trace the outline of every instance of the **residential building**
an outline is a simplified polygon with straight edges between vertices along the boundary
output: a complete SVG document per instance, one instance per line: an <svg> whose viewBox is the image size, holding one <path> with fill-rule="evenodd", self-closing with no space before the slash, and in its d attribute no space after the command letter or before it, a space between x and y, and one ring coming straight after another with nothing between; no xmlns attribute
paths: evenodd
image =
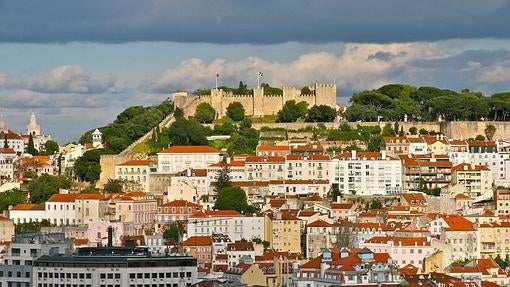
<svg viewBox="0 0 510 287"><path fill-rule="evenodd" d="M11 242L13 237L15 228L14 225L14 221L2 215L0 215L0 242Z"/></svg>
<svg viewBox="0 0 510 287"><path fill-rule="evenodd" d="M427 143L427 153L428 153L435 155L441 155L448 154L448 153L450 149L448 140L445 138L443 134L437 134L434 136L424 136L420 137Z"/></svg>
<svg viewBox="0 0 510 287"><path fill-rule="evenodd" d="M301 224L301 220L290 212L286 211L276 211L274 212L266 213L265 218L265 240L269 242L270 247L279 252L302 253L301 242L301 237L302 231Z"/></svg>
<svg viewBox="0 0 510 287"><path fill-rule="evenodd" d="M510 258L510 222L487 222L479 225L480 241L480 253L482 258L496 258L499 254L499 257L503 259Z"/></svg>
<svg viewBox="0 0 510 287"><path fill-rule="evenodd" d="M469 146L467 141L462 139L458 140L450 139L448 139L449 150L448 152L450 160L451 161L453 166L455 166L464 163L468 163L470 162L469 155Z"/></svg>
<svg viewBox="0 0 510 287"><path fill-rule="evenodd" d="M192 236L185 240L182 244L184 251L187 254L197 259L197 263L199 267L211 267L212 263L212 254L213 256L212 247L213 243L212 236Z"/></svg>
<svg viewBox="0 0 510 287"><path fill-rule="evenodd" d="M285 179L285 167L286 161L285 157L281 156L247 156L245 160L246 172L245 178L251 181L265 181L273 179Z"/></svg>
<svg viewBox="0 0 510 287"><path fill-rule="evenodd" d="M158 153L158 172L163 173L175 173L180 172L189 168L194 169L205 169L210 165L219 162L222 158L219 150L206 146L172 146Z"/></svg>
<svg viewBox="0 0 510 287"><path fill-rule="evenodd" d="M329 179L331 159L329 155L317 154L313 153L309 154L293 154L285 156L285 179L306 179L304 180L313 179Z"/></svg>
<svg viewBox="0 0 510 287"><path fill-rule="evenodd" d="M452 184L459 184L466 187L468 192L471 197L476 197L481 195L485 195L492 194L492 188L493 184L492 173L488 167L484 165L478 165L466 163L463 163L452 167Z"/></svg>
<svg viewBox="0 0 510 287"><path fill-rule="evenodd" d="M45 203L35 204L28 204L24 203L22 204L18 204L13 207L9 210L9 218L16 224L23 223L36 222L40 222L46 218Z"/></svg>
<svg viewBox="0 0 510 287"><path fill-rule="evenodd" d="M408 207L410 212L416 212L423 213L427 211L428 204L426 199L423 193L419 192L417 193L404 193L400 195L400 199L402 206L407 207Z"/></svg>
<svg viewBox="0 0 510 287"><path fill-rule="evenodd" d="M187 221L188 217L200 210L200 206L198 204L184 200L176 200L167 202L158 206L157 221L161 223L165 222Z"/></svg>
<svg viewBox="0 0 510 287"><path fill-rule="evenodd" d="M328 179L289 179L285 180L270 180L268 185L269 189L269 193L273 195L290 196L307 196L311 194L317 194L321 197L326 197L329 191L330 191L331 185ZM314 178L313 176L309 178Z"/></svg>
<svg viewBox="0 0 510 287"><path fill-rule="evenodd" d="M130 192L118 199L115 199L115 216L117 220L125 222L133 222L138 225L140 230L142 230L144 226L150 225L154 223L156 219L156 215L158 211L157 200L151 195L147 194L143 192Z"/></svg>
<svg viewBox="0 0 510 287"><path fill-rule="evenodd" d="M284 157L290 154L291 154L291 147L288 145L258 145L256 148L256 156L282 156Z"/></svg>
<svg viewBox="0 0 510 287"><path fill-rule="evenodd" d="M296 280L296 286L301 287L313 287L337 285L346 286L352 285L375 286L392 284L391 286L397 285L400 279L398 268L388 253L375 253L366 248L357 251L355 250L342 249L341 251L335 250L325 249L320 256L310 260L299 267Z"/></svg>
<svg viewBox="0 0 510 287"><path fill-rule="evenodd" d="M424 237L408 237L386 236L374 236L358 246L363 249L365 247L375 252L391 254L392 259L401 267L410 264L422 270L423 259L427 256L433 253L436 250L431 245L430 238Z"/></svg>
<svg viewBox="0 0 510 287"><path fill-rule="evenodd" d="M405 155L409 154L409 148L410 144L408 138L404 137L386 136L385 136L381 142L381 151L385 151L386 152L388 156L396 157L400 155Z"/></svg>
<svg viewBox="0 0 510 287"><path fill-rule="evenodd" d="M168 201L179 200L184 200L198 203L203 196L207 195L209 185L207 175L207 169L187 169L187 170L177 174L170 179L170 184L166 188L166 196Z"/></svg>
<svg viewBox="0 0 510 287"><path fill-rule="evenodd" d="M496 210L498 215L510 215L510 189L501 189L497 188L495 191Z"/></svg>
<svg viewBox="0 0 510 287"><path fill-rule="evenodd" d="M330 223L321 219L320 219L306 225L306 258L310 259L319 256L325 248L346 248L353 247L354 243L353 224L346 221L336 222Z"/></svg>
<svg viewBox="0 0 510 287"><path fill-rule="evenodd" d="M235 266L241 262L242 258L251 258L251 260L255 260L255 250L252 242L237 241L232 243L228 243L227 246L226 253L228 257L228 266L231 267Z"/></svg>
<svg viewBox="0 0 510 287"><path fill-rule="evenodd" d="M45 218L52 224L60 226L65 225L76 225L76 199L83 195L79 194L53 194L45 203Z"/></svg>
<svg viewBox="0 0 510 287"><path fill-rule="evenodd" d="M379 152L357 152L353 151L340 154L332 160L330 173L331 183L337 185L341 193L345 194L368 195L386 195L397 194L402 191L402 164L397 158L387 157L385 151Z"/></svg>
<svg viewBox="0 0 510 287"><path fill-rule="evenodd" d="M469 163L476 165L485 165L491 170L492 174L492 178L496 181L505 177L505 173L503 169L504 165L503 161L506 154L498 153L497 144L495 141L468 141L469 149Z"/></svg>
<svg viewBox="0 0 510 287"><path fill-rule="evenodd" d="M10 148L0 148L0 180L14 181L15 179L14 168L14 162L17 156L17 155L14 149Z"/></svg>
<svg viewBox="0 0 510 287"><path fill-rule="evenodd" d="M82 224L87 224L91 222L94 222L105 219L109 210L108 208L110 197L100 194L81 194L75 198L75 223L79 225Z"/></svg>
<svg viewBox="0 0 510 287"><path fill-rule="evenodd" d="M347 219L354 222L355 221L357 205L352 203L346 203L332 202L330 206L330 217L331 217L336 220L341 219Z"/></svg>
<svg viewBox="0 0 510 287"><path fill-rule="evenodd" d="M138 186L137 190L142 190L145 192L149 192L149 187L148 180L150 169L153 164L151 160L130 160L115 166L115 179L126 181L134 183Z"/></svg>
<svg viewBox="0 0 510 287"><path fill-rule="evenodd" d="M439 159L432 155L428 157L412 155L408 155L406 156L401 156L403 168L403 179L402 177L404 191L408 192L415 191L419 191L423 188L433 189L441 187L451 182L451 173L452 163L447 159L439 158Z"/></svg>
<svg viewBox="0 0 510 287"><path fill-rule="evenodd" d="M18 154L23 154L25 151L25 146L23 138L20 135L10 129L0 130L0 141L1 139L3 144L6 138L7 140L7 147L12 149ZM4 148L6 147L2 145Z"/></svg>

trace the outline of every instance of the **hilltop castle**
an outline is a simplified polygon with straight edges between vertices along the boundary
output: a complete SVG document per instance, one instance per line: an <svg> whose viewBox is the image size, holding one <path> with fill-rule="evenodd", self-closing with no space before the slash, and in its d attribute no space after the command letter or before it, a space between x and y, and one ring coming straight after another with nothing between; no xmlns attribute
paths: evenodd
<svg viewBox="0 0 510 287"><path fill-rule="evenodd" d="M293 87L282 87L283 95L270 95L264 94L264 87L254 88L252 94L237 95L220 89L211 89L210 95L190 95L186 92L176 92L172 94L172 99L176 107L180 108L184 111L185 115L193 115L197 105L204 102L208 103L216 110L218 118L225 117L228 105L234 102L240 102L243 106L247 116L255 116L274 115L281 110L286 101L293 100L297 102L305 101L311 107L315 105L326 105L336 109L336 84L320 84L316 83L313 87L310 87L311 94L301 94L301 89Z"/></svg>

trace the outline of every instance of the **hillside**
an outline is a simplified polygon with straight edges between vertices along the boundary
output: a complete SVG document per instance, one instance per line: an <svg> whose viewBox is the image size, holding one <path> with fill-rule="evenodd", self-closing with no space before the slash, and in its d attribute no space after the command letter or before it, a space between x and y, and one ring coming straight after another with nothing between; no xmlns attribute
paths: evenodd
<svg viewBox="0 0 510 287"><path fill-rule="evenodd" d="M119 114L113 122L103 127L98 128L103 134L105 149L105 154L117 154L158 125L165 117L173 112L173 104L169 101L165 101L160 104L148 107L136 106L129 107ZM91 141L91 134L94 129L84 132L79 141L80 143L89 142Z"/></svg>

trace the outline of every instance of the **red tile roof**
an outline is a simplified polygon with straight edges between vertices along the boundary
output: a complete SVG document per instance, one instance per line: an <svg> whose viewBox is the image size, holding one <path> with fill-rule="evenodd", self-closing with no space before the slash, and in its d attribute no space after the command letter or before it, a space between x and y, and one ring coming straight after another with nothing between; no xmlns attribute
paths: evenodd
<svg viewBox="0 0 510 287"><path fill-rule="evenodd" d="M366 243L382 243L384 244L392 241L394 246L430 246L430 242L428 242L427 238L423 237L400 237L380 236L374 236L366 241Z"/></svg>
<svg viewBox="0 0 510 287"><path fill-rule="evenodd" d="M284 163L285 161L285 157L281 156L247 156L245 162L246 160L246 164L252 163L269 162L275 163L276 162Z"/></svg>
<svg viewBox="0 0 510 287"><path fill-rule="evenodd" d="M259 145L256 147L256 151L289 151L290 153L290 146L286 145Z"/></svg>
<svg viewBox="0 0 510 287"><path fill-rule="evenodd" d="M307 227L330 227L331 225L331 224L323 220L319 220L315 221L307 225Z"/></svg>
<svg viewBox="0 0 510 287"><path fill-rule="evenodd" d="M45 210L45 205L44 203L36 204L30 204L22 203L24 204L19 204L14 206L12 209L13 210L40 210Z"/></svg>
<svg viewBox="0 0 510 287"><path fill-rule="evenodd" d="M474 224L462 216L458 215L443 215L442 218L446 223L449 226L444 230L453 231L475 231L474 226Z"/></svg>
<svg viewBox="0 0 510 287"><path fill-rule="evenodd" d="M468 145L471 147L495 147L497 146L495 141L481 141L471 140L473 141L468 141Z"/></svg>
<svg viewBox="0 0 510 287"><path fill-rule="evenodd" d="M1 133L0 131L0 139L8 138L6 139L10 140L22 140L22 137L18 134L14 132L11 130L7 130L7 132L2 131Z"/></svg>
<svg viewBox="0 0 510 287"><path fill-rule="evenodd" d="M330 209L352 209L354 206L354 204L350 203L331 203Z"/></svg>
<svg viewBox="0 0 510 287"><path fill-rule="evenodd" d="M190 216L193 218L197 218L214 217L238 217L242 215L237 211L233 210L207 210L203 211L198 211Z"/></svg>
<svg viewBox="0 0 510 287"><path fill-rule="evenodd" d="M208 146L172 146L160 152L161 153L219 153L219 150L216 149Z"/></svg>
<svg viewBox="0 0 510 287"><path fill-rule="evenodd" d="M119 166L148 166L152 164L152 161L150 160L131 160L124 162L118 165Z"/></svg>
<svg viewBox="0 0 510 287"><path fill-rule="evenodd" d="M236 242L227 244L227 251L254 251L253 243L252 242L248 242L238 241Z"/></svg>
<svg viewBox="0 0 510 287"><path fill-rule="evenodd" d="M183 246L212 246L212 237L210 236L192 236L182 243Z"/></svg>
<svg viewBox="0 0 510 287"><path fill-rule="evenodd" d="M458 165L452 167L452 171L458 171L456 172L463 171L490 171L490 170L487 166L483 165L477 165L466 163L462 163Z"/></svg>
<svg viewBox="0 0 510 287"><path fill-rule="evenodd" d="M201 206L195 203L184 200L175 200L173 201L167 202L165 203L160 205L160 207L192 207L196 209L197 209Z"/></svg>
<svg viewBox="0 0 510 287"><path fill-rule="evenodd" d="M9 148L0 148L0 153L3 154L15 154L17 153L13 150L15 149Z"/></svg>
<svg viewBox="0 0 510 287"><path fill-rule="evenodd" d="M245 165L245 161L239 160L232 160L228 165L231 167L244 167ZM225 161L222 161L209 165L209 167L224 167L226 164L226 162Z"/></svg>

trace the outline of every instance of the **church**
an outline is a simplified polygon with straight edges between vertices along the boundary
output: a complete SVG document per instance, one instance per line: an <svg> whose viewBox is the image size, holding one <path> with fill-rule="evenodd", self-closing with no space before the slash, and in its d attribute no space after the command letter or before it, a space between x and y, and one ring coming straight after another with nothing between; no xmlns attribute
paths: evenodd
<svg viewBox="0 0 510 287"><path fill-rule="evenodd" d="M2 148L12 148L16 153L21 154L25 153L29 143L31 137L32 137L35 149L39 151L44 150L44 144L49 140L51 140L51 135L46 135L41 132L41 128L37 120L37 117L33 111L31 115L24 134L19 134L9 129L5 123L4 114L0 110L0 140L2 140L1 145Z"/></svg>

